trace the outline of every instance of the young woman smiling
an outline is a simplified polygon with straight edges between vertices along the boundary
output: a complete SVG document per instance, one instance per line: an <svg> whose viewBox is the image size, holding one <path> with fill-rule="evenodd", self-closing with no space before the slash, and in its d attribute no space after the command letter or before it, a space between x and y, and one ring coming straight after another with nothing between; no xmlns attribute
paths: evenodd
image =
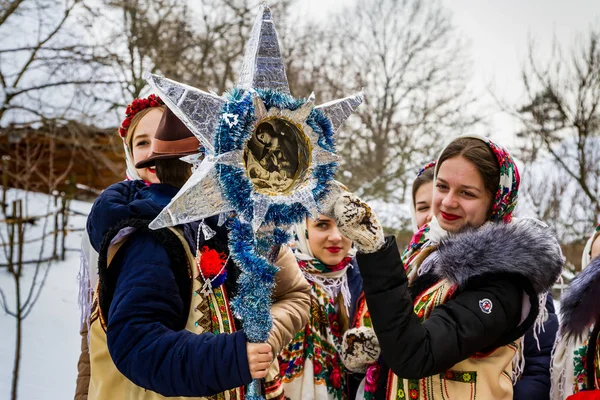
<svg viewBox="0 0 600 400"><path fill-rule="evenodd" d="M551 354L558 328L558 319L555 313L552 297L549 292L546 303L546 311L548 315L541 332L537 333L533 327L528 330L523 339L523 354L525 365L521 378L514 384L514 400L524 400L531 399L544 400L549 398L551 386L550 375ZM415 233L420 228L430 222L433 215L431 208L433 194L434 168L437 162L432 162L423 168L419 173L413 184L413 219L416 223ZM437 183L438 191L442 193L448 188L448 183L443 180ZM471 191L479 192L466 186L464 194L468 199L477 197ZM409 276L409 280L415 277ZM454 217L450 215L450 220Z"/></svg>
<svg viewBox="0 0 600 400"><path fill-rule="evenodd" d="M417 232L409 247L401 258L394 237L384 239L381 227L371 209L353 194L343 194L329 211L334 215L342 234L353 240L359 251L357 258L363 280L370 318L381 347L382 362L375 373L367 374L371 381L364 391L364 398L391 399L513 399L513 383L521 369L520 357L521 337L534 323L541 323L546 293L559 275L563 259L558 242L545 226L535 221L512 222L512 213L516 204L519 181L518 171L508 152L488 139L481 137L458 137L445 148L438 159L432 205L433 215L431 222ZM416 271L409 281L404 268Z"/></svg>

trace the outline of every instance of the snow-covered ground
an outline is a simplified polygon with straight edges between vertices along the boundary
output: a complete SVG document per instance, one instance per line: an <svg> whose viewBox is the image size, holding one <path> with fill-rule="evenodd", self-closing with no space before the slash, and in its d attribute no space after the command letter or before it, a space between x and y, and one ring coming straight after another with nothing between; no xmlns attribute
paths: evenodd
<svg viewBox="0 0 600 400"><path fill-rule="evenodd" d="M38 301L23 325L23 339L18 398L25 400L60 400L73 398L80 342L79 329L78 287L79 251L68 251L65 261L52 263L46 281ZM10 398L15 344L15 319L0 310L0 398L5 399ZM46 213L47 195L28 193L28 209L30 215L40 215ZM14 286L12 278L4 268L0 268L0 286L7 296L10 309L14 309ZM82 232L74 232L67 235L67 249L79 249ZM84 228L85 216L70 216L69 228ZM83 213L88 213L92 204L73 201L70 208ZM39 244L31 244L25 251L24 258L29 259L39 254ZM43 224L38 224L29 231L27 237L39 237ZM24 280L29 285L32 266L26 266ZM9 195L23 197L23 192L11 191ZM6 259L2 251L0 262L5 263ZM4 226L0 226L4 235L6 231ZM46 251L52 246L47 244Z"/></svg>

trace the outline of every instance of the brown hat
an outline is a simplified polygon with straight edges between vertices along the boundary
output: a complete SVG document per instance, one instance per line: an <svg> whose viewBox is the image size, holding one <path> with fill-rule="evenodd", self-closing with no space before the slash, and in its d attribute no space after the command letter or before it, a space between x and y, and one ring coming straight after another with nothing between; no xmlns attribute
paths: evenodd
<svg viewBox="0 0 600 400"><path fill-rule="evenodd" d="M179 158L184 156L198 153L200 145L199 141L192 133L167 106L164 111L151 146L151 155L147 158L135 164L135 168L145 168L154 165L156 159L166 159Z"/></svg>

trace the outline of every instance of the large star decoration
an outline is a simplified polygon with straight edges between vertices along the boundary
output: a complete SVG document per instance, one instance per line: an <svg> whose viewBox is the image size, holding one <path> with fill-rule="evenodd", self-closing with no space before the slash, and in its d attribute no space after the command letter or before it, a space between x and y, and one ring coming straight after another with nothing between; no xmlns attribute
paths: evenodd
<svg viewBox="0 0 600 400"><path fill-rule="evenodd" d="M327 194L336 187L332 182L339 158L335 153L333 134L362 101L362 93L315 107L312 93L307 99L297 99L291 96L274 26L269 8L263 4L251 32L238 85L222 97L155 75L149 75L147 80L168 106L199 140L203 149L202 156L185 157L194 165L193 175L150 225L154 229L195 221L219 214L219 225L228 218L228 244L231 256L241 272L237 279L238 294L231 301L234 315L241 320L245 335L250 342L265 342L269 337L273 321L270 313L271 295L277 270L274 261L282 245L290 240L286 228L309 215L315 217L318 209L317 203L328 200ZM247 388L245 399L250 400L263 400L260 383L255 380Z"/></svg>
<svg viewBox="0 0 600 400"><path fill-rule="evenodd" d="M266 222L277 226L296 222L307 215L317 216L317 199L324 194L333 177L339 158L334 151L332 135L363 101L362 93L316 106L313 93L308 99L296 99L291 96L275 29L269 7L263 3L253 27L246 51L238 86L223 97L149 73L146 78L154 90L199 140L204 150L203 157L190 157L188 161L197 164L192 176L168 205L149 226L154 229L200 220L210 216L235 211L243 222L251 223L255 232ZM258 128L273 132L279 143L286 141L295 166L281 169L282 151L273 152L268 142L272 138L261 139ZM269 187L274 180L279 186ZM262 172L267 178L259 179ZM258 143L258 150L251 146Z"/></svg>

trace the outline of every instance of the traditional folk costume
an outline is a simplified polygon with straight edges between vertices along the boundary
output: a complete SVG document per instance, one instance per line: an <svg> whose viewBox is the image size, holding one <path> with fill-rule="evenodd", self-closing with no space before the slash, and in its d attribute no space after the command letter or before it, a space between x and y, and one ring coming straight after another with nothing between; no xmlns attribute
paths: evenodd
<svg viewBox="0 0 600 400"><path fill-rule="evenodd" d="M147 225L164 209L179 189L165 184L146 185L139 181L127 181L110 186L95 202L90 214L87 227L91 243L99 253L99 283L95 293L90 332L90 348L91 376L88 399L156 399L179 396L189 398L244 399L244 387L251 379L246 352L246 335L232 315L229 299L236 294L239 271L236 263L228 257L228 242L224 227L219 227L214 216L211 229L204 229L193 223L151 231ZM308 317L309 286L299 271L290 249L281 248L276 261L279 271L275 277L276 287L271 308L274 323L268 342L276 354L305 323ZM166 109L157 131L150 158L142 162L147 164L151 158L165 158L167 153L159 148L177 149L177 155L184 153L192 136L182 124ZM208 239L206 232L217 232L214 238Z"/></svg>
<svg viewBox="0 0 600 400"><path fill-rule="evenodd" d="M597 305L600 297L600 258L591 259L591 251L593 243L600 234L600 224L587 242L582 255L582 271L571 283L561 302L561 327L553 353L551 374L552 382L551 400L600 399L600 344L598 336L600 313L600 309Z"/></svg>
<svg viewBox="0 0 600 400"><path fill-rule="evenodd" d="M558 328L558 318L555 312L552 296L549 292L545 306L547 317L540 332L535 332L535 327L528 330L522 341L524 364L524 368L518 380L513 387L514 391L513 396L514 400L547 399L549 395L551 386L550 371L552 349L554 345ZM433 174L436 160L424 166L418 173L415 182L427 171L431 170L431 178L433 181ZM411 219L414 232L418 231L415 205L413 200L411 203ZM433 189L431 195L433 198Z"/></svg>
<svg viewBox="0 0 600 400"><path fill-rule="evenodd" d="M369 309L363 303L354 319L355 326L374 327L382 349L382 360L368 365L362 391L356 397L370 399L513 399L513 383L522 368L521 361L513 369L513 360L520 360L520 337L537 321L540 325L544 318L538 316L539 309L543 310L547 292L560 273L563 260L558 243L546 228L533 221L511 222L519 184L518 171L509 154L499 146L484 138L476 137L489 145L498 160L501 175L489 222L477 229L470 229L455 235L450 235L440 227L435 218L416 233L406 251L400 256L394 239L389 237L384 247L376 252L357 256ZM350 345L345 351L355 351Z"/></svg>
<svg viewBox="0 0 600 400"><path fill-rule="evenodd" d="M78 277L79 283L79 303L81 310L81 323L80 330L82 338L81 343L81 351L77 366L78 373L74 400L87 400L90 375L89 350L89 333L90 316L94 289L97 285L98 279L97 267L98 263L98 254L91 244L88 235L84 234L82 238L80 258L80 269ZM152 94L145 98L135 98L127 107L125 113L126 115L118 131L119 135L123 142L126 165L126 181L141 180L133 162L132 152L126 142L127 133L132 120L141 111L150 108L164 106L164 102L157 96Z"/></svg>
<svg viewBox="0 0 600 400"><path fill-rule="evenodd" d="M340 359L339 352L344 331L348 328L348 320L357 296L362 289L361 280L356 267L352 264L355 254L354 248L338 265L329 266L324 264L314 256L310 248L306 221L295 225L295 242L294 253L301 271L311 285L311 312L308 323L301 331L296 334L293 340L279 355L280 371L283 383L285 397L291 399L332 399L339 400L347 398L347 389L346 371Z"/></svg>

